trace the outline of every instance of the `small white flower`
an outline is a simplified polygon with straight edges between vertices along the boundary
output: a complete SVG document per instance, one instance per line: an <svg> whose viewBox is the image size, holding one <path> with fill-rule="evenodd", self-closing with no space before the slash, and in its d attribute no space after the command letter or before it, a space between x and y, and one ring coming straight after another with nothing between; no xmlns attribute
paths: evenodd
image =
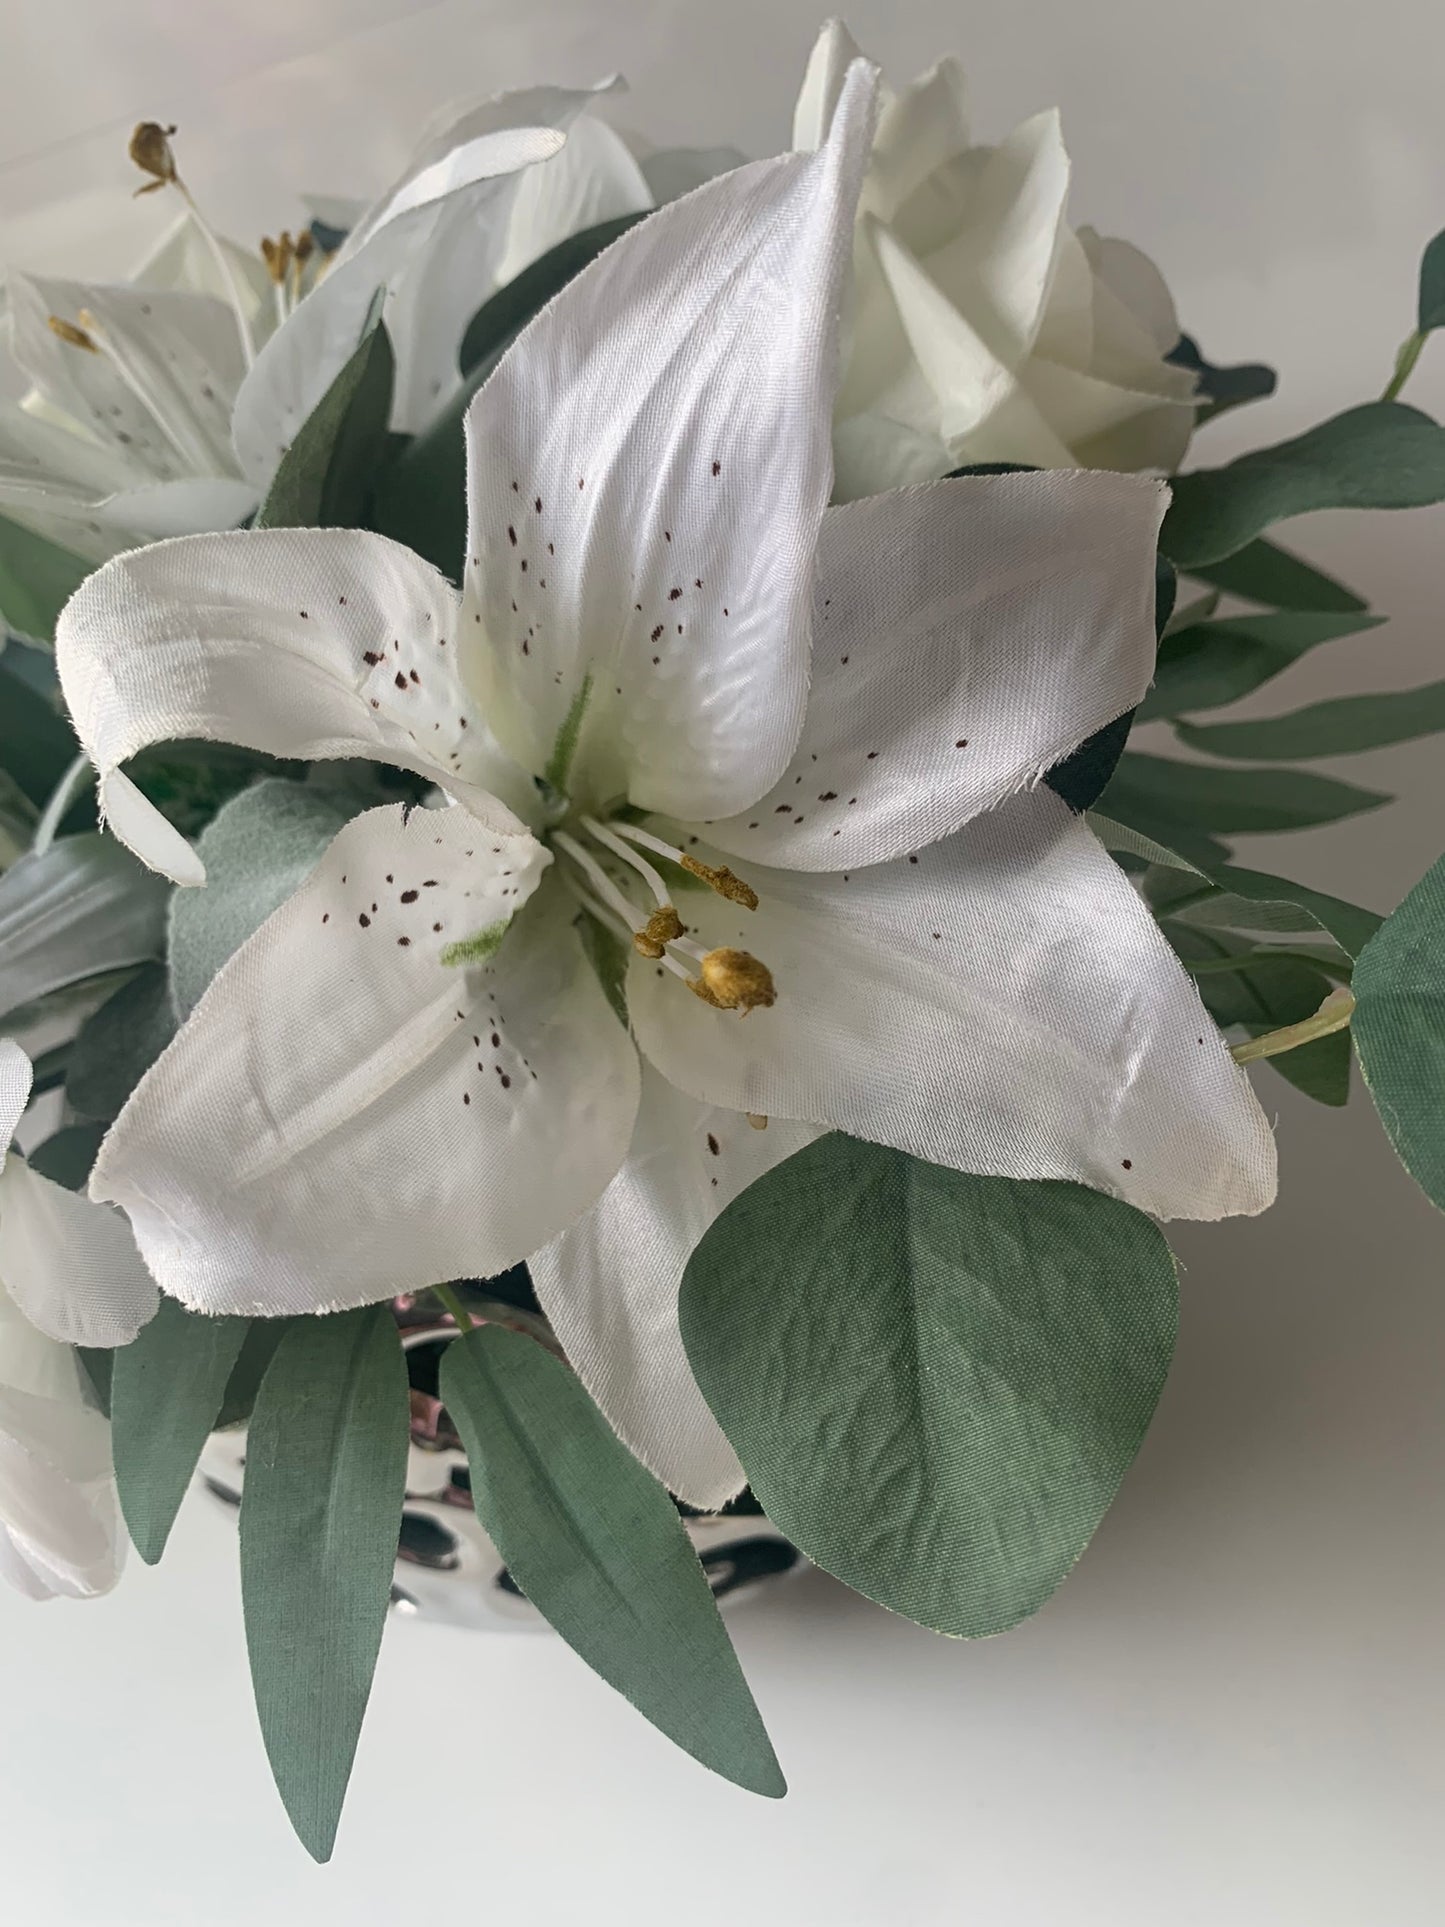
<svg viewBox="0 0 1445 1927"><path fill-rule="evenodd" d="M837 418L838 497L848 499L982 462L1007 461L1034 466L1174 470L1182 456L1194 424L1195 376L1163 359L1180 339L1173 303L1157 268L1133 246L1065 221L1070 168L1057 113L1037 114L995 148L972 143L961 68L950 56L896 95L886 91L859 214L853 339ZM836 19L825 26L810 61L795 113L794 146L811 150L826 134L844 73L859 49Z"/></svg>
<svg viewBox="0 0 1445 1927"><path fill-rule="evenodd" d="M29 1097L32 1067L17 1043L0 1039L0 1575L33 1597L88 1596L108 1590L118 1577L123 1550L111 1466L108 1426L86 1384L74 1344L111 1345L128 1342L155 1310L156 1291L121 1215L73 1194L40 1175L8 1148Z"/></svg>
<svg viewBox="0 0 1445 1927"><path fill-rule="evenodd" d="M398 364L393 425L412 432L458 384L457 350L466 324L484 299L557 241L583 227L653 205L646 181L621 139L586 111L596 91L540 88L495 96L427 136L401 177L367 210L321 274L314 259L300 299L301 277L284 276L278 295L261 257L211 235L188 210L129 285L99 286L45 276L9 275L6 319L9 350L32 389L23 404L0 402L0 512L95 563L148 539L237 526L255 509L290 441L355 348L380 289Z"/></svg>
<svg viewBox="0 0 1445 1927"><path fill-rule="evenodd" d="M82 587L58 626L59 672L114 832L180 883L203 880L196 856L118 768L148 742L179 734L224 738L298 758L368 755L432 776L454 806L370 811L342 830L305 885L229 961L118 1120L96 1165L91 1194L121 1203L163 1288L207 1311L321 1311L527 1260L567 1356L635 1451L688 1500L715 1504L741 1483L739 1465L692 1381L677 1329L677 1285L693 1244L724 1204L822 1128L837 1127L958 1169L1083 1180L1167 1216L1260 1210L1273 1190L1273 1140L1247 1085L1126 877L1036 777L1140 696L1153 671L1153 544L1166 490L1139 477L1049 474L944 482L829 509L837 330L872 119L873 69L857 63L820 152L742 167L661 210L600 257L524 332L468 413L469 549L461 595L405 548L361 531L272 531L181 539L114 561ZM616 1015L607 959L624 964L628 1027Z"/></svg>

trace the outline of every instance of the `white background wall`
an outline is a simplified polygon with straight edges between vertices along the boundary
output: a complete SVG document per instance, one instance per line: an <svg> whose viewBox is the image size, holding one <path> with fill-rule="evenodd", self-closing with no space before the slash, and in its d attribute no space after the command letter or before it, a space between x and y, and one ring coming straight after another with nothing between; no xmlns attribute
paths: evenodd
<svg viewBox="0 0 1445 1927"><path fill-rule="evenodd" d="M751 1801L675 1753L550 1637L484 1638L411 1623L390 1630L335 1864L319 1871L293 1842L271 1790L248 1698L231 1526L192 1502L162 1571L137 1570L99 1606L37 1610L0 1595L0 1904L6 1918L62 1927L346 1927L430 1916L531 1927L669 1927L680 1919L863 1927L1435 1927L1445 1913L1439 1840L1445 1627L1445 1229L1394 1163L1363 1100L1338 1115L1307 1105L1266 1069L1259 1090L1281 1119L1282 1198L1267 1220L1186 1233L1181 1352L1156 1425L1113 1513L1063 1593L1027 1628L979 1646L938 1641L813 1575L732 1622L794 1791L780 1806ZM1283 369L1280 396L1207 432L1198 460L1284 434L1379 390L1410 318L1419 245L1445 222L1445 14L1428 0L976 0L854 0L853 29L899 78L953 46L970 64L981 132L1058 101L1075 161L1074 213L1147 246L1169 273L1187 323L1216 358L1261 356ZM658 139L778 148L815 21L806 0L454 0L410 9L400 0L2 0L0 21L0 256L94 275L124 270L161 215L131 200L123 137L141 115L180 121L186 176L223 225L248 236L297 218L296 190L369 191L402 160L417 121L449 97L544 78L578 83L619 67L633 82L625 116ZM1296 539L1396 617L1389 629L1317 654L1261 711L1366 684L1405 686L1444 674L1445 510L1404 517L1316 518ZM1315 836L1255 840L1247 858L1387 909L1445 845L1445 765L1439 740L1330 767L1403 798L1401 805ZM1435 344L1410 395L1445 411L1445 345Z"/></svg>

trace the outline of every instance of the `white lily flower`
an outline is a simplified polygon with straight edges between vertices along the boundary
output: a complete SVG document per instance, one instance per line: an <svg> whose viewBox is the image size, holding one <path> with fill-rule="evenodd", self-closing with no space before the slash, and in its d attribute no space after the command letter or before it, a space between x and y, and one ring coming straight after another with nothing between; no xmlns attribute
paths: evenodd
<svg viewBox="0 0 1445 1927"><path fill-rule="evenodd" d="M202 880L196 855L128 784L119 765L147 743L176 734L220 737L302 758L368 755L428 774L456 800L450 808L372 810L343 829L304 885L225 965L105 1140L91 1192L122 1204L163 1289L206 1311L323 1311L526 1260L566 1354L637 1455L695 1504L718 1504L743 1476L690 1375L677 1327L677 1286L695 1240L732 1196L823 1128L838 1127L966 1171L1081 1180L1169 1217L1261 1210L1274 1186L1273 1139L1243 1077L1127 878L1037 776L1141 695L1153 672L1153 542L1167 491L1139 477L1047 474L943 482L829 509L838 323L871 124L874 69L856 64L820 151L742 167L661 210L604 253L521 336L468 412L470 536L463 593L395 542L349 530L269 531L177 540L112 562L81 588L58 626L59 672L115 833L178 882ZM605 956L625 963L630 1030L619 1018Z"/></svg>
<svg viewBox="0 0 1445 1927"><path fill-rule="evenodd" d="M8 1147L29 1099L31 1063L17 1043L0 1039L0 1575L32 1597L89 1596L111 1589L118 1577L123 1550L111 1465L108 1425L85 1381L74 1344L110 1345L127 1342L154 1311L157 1295L121 1214L71 1193L40 1175Z"/></svg>
<svg viewBox="0 0 1445 1927"><path fill-rule="evenodd" d="M1195 425L1195 376L1163 359L1180 340L1173 302L1158 269L1132 245L1065 221L1070 166L1056 112L1035 115L996 147L972 144L962 68L951 56L897 94L886 91L859 214L853 339L837 419L838 498L848 499L982 462L1173 472ZM811 150L826 133L847 67L859 52L844 24L826 24L808 66L795 114L794 146Z"/></svg>
<svg viewBox="0 0 1445 1927"><path fill-rule="evenodd" d="M381 290L397 359L396 428L414 431L460 382L456 353L470 316L487 296L557 241L581 228L653 205L646 181L621 139L586 111L596 91L544 88L498 95L439 128L425 141L403 174L361 217L341 248L298 301L280 301L260 257L208 233L188 211L127 286L103 286L11 273L7 317L11 353L33 387L24 404L0 403L0 512L95 563L152 538L238 526L255 510L289 442L353 351Z"/></svg>

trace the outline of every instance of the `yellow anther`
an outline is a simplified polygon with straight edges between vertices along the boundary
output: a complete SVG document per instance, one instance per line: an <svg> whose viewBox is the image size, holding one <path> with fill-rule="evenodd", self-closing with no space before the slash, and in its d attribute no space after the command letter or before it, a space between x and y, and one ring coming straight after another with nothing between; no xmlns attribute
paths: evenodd
<svg viewBox="0 0 1445 1927"><path fill-rule="evenodd" d="M133 130L128 149L131 161L153 178L135 191L138 196L179 182L170 140L177 130L175 125L165 126L151 122L141 122Z"/></svg>
<svg viewBox="0 0 1445 1927"><path fill-rule="evenodd" d="M699 979L690 980L690 988L705 1002L717 1009L739 1009L745 1014L758 1007L770 1007L776 1002L776 991L770 970L748 951L724 946L709 952L699 962Z"/></svg>
<svg viewBox="0 0 1445 1927"><path fill-rule="evenodd" d="M292 239L288 232L283 230L278 240L273 240L269 237L262 237L260 249L271 280L275 285L280 286L285 280L293 255Z"/></svg>
<svg viewBox="0 0 1445 1927"><path fill-rule="evenodd" d="M686 930L674 906L669 903L661 906L649 916L645 929L646 936L654 942L665 944L683 936Z"/></svg>
<svg viewBox="0 0 1445 1927"><path fill-rule="evenodd" d="M759 900L756 891L725 866L710 866L685 853L679 858L682 868L706 883L720 895L751 910L757 909Z"/></svg>
<svg viewBox="0 0 1445 1927"><path fill-rule="evenodd" d="M296 236L293 248L294 258L298 265L303 265L309 259L315 248L314 236L309 228L303 230Z"/></svg>
<svg viewBox="0 0 1445 1927"><path fill-rule="evenodd" d="M83 329L55 315L49 315L48 324L51 331L67 343L92 353L100 352L95 340Z"/></svg>
<svg viewBox="0 0 1445 1927"><path fill-rule="evenodd" d="M651 961L661 960L666 955L665 946L649 937L645 931L634 932L633 945L636 952L643 957Z"/></svg>

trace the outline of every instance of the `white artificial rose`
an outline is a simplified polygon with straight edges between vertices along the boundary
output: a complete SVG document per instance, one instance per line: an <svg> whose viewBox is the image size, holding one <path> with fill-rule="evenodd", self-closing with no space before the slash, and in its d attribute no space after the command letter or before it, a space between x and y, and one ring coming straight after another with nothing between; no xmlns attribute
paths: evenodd
<svg viewBox="0 0 1445 1927"><path fill-rule="evenodd" d="M1195 425L1195 376L1164 359L1180 339L1173 302L1157 268L1132 245L1066 222L1070 165L1054 111L1030 118L996 147L971 142L961 68L949 57L899 93L886 92L859 211L852 338L836 413L837 500L938 477L966 463L1012 462L1031 466L1173 471ZM824 29L809 64L795 114L794 147L811 150L826 134L844 73L859 49L836 20Z"/></svg>

